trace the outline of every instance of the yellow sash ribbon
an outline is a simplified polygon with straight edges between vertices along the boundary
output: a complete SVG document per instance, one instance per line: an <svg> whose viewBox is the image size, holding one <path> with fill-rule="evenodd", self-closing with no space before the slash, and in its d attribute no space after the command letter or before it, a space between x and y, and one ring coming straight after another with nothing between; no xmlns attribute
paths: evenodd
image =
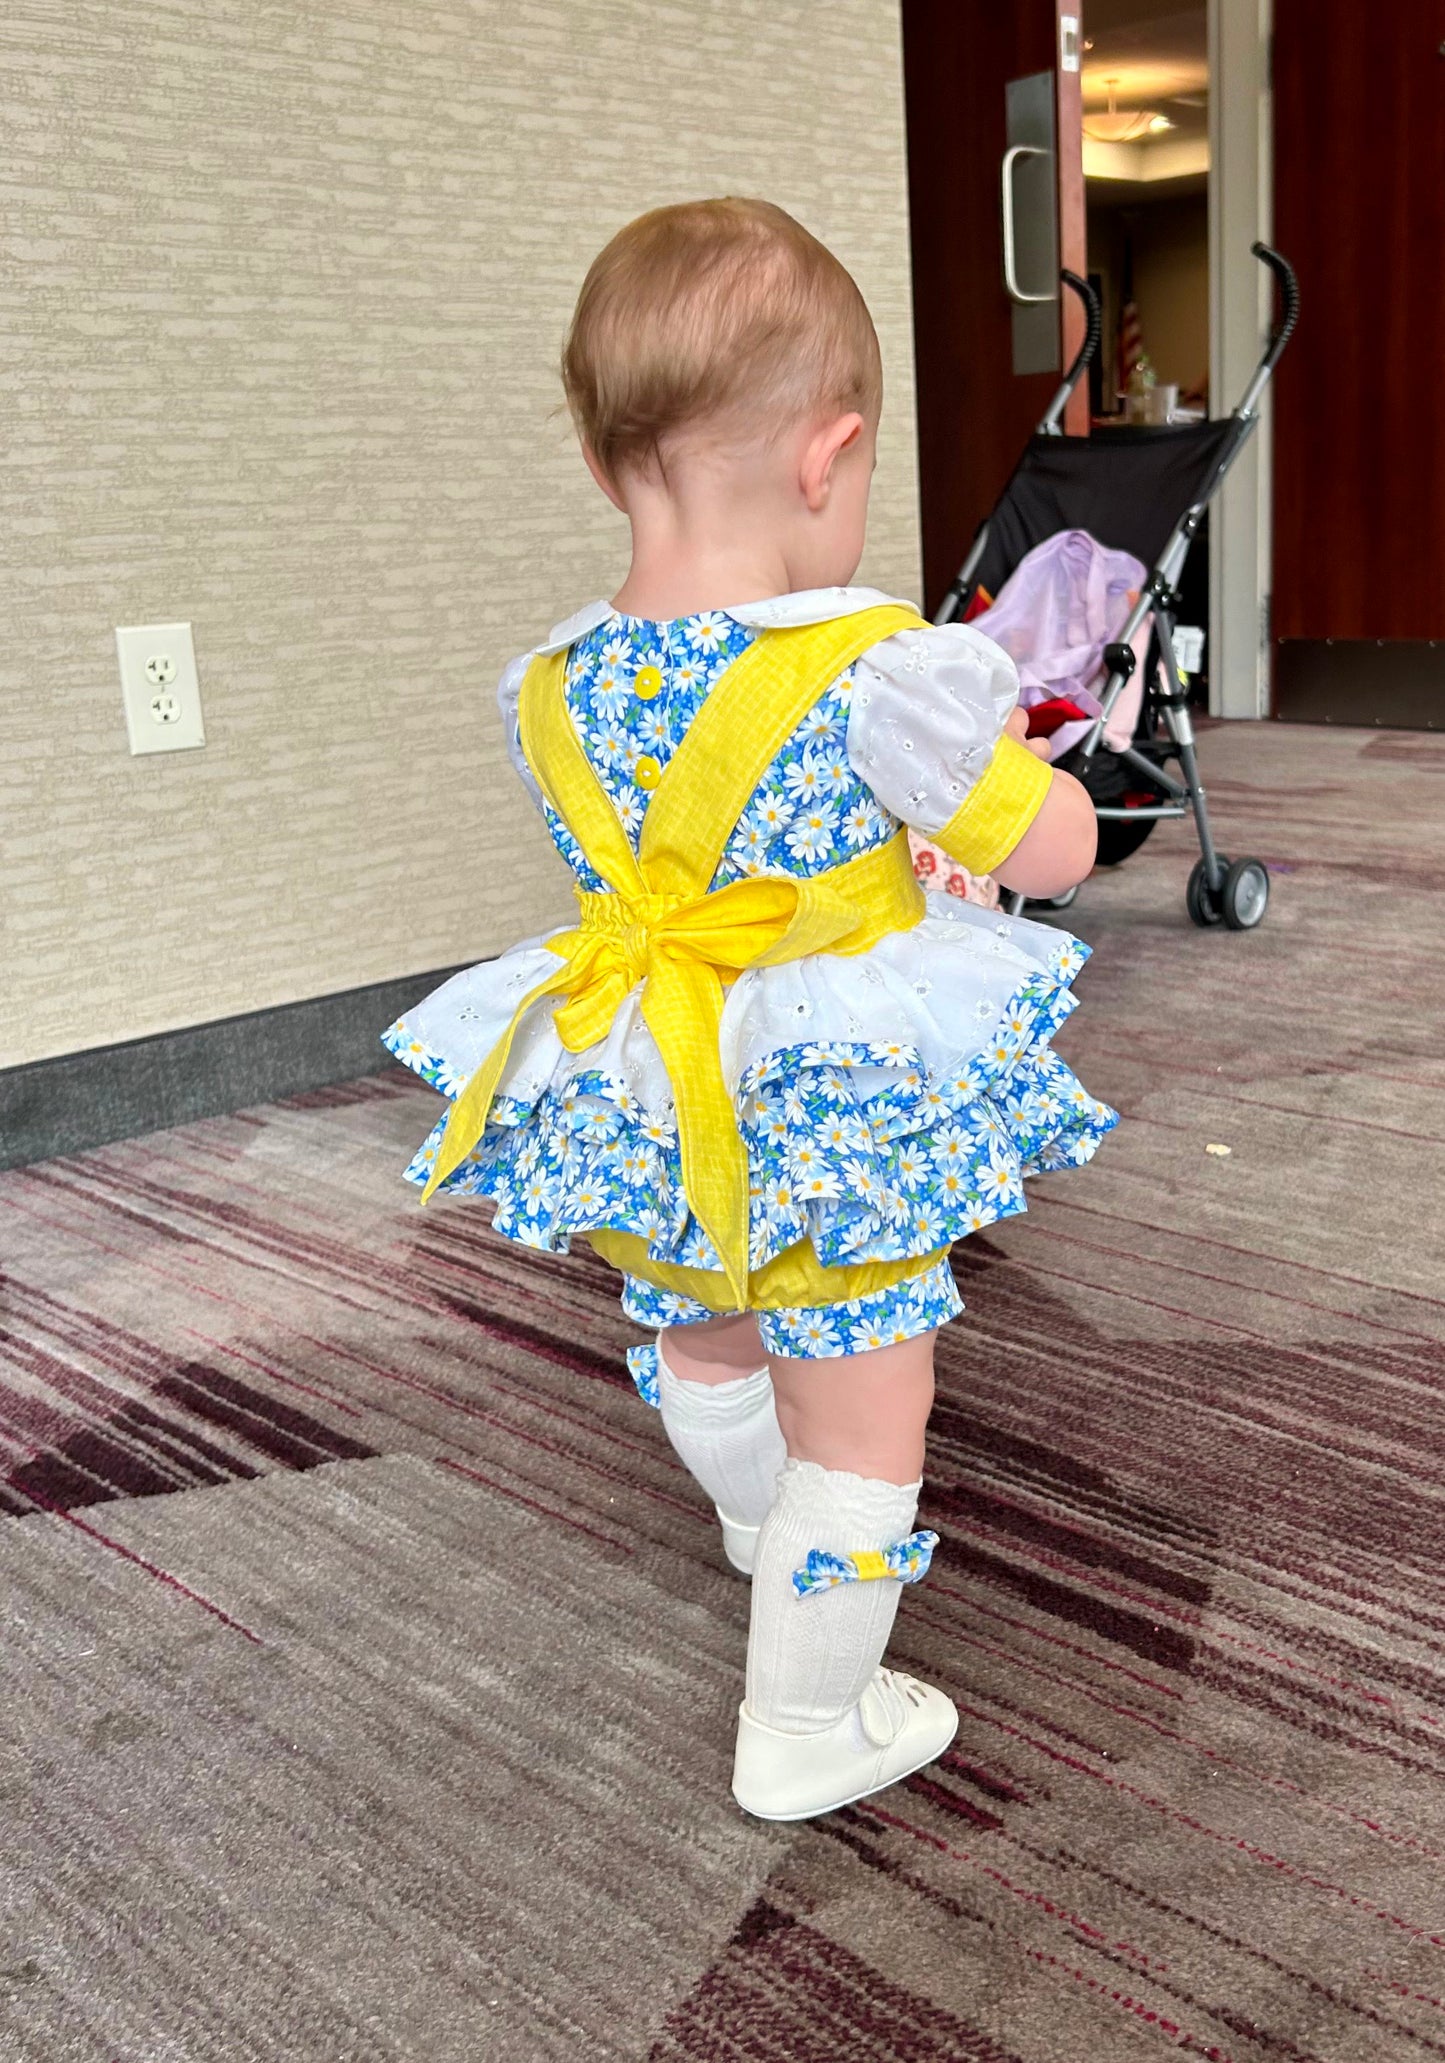
<svg viewBox="0 0 1445 2063"><path fill-rule="evenodd" d="M546 942L562 965L522 997L505 1032L453 1103L423 1202L480 1140L520 1022L534 1003L555 996L554 1024L567 1051L580 1052L604 1039L623 1000L640 986L642 1012L667 1071L675 1102L684 1188L692 1213L714 1244L739 1309L748 1306L748 1158L720 1061L719 1031L727 987L740 971L825 951L854 955L920 920L926 904L913 874L905 834L815 878L759 876L708 889L727 842L764 773L830 682L865 651L898 630L922 626L914 611L890 604L820 625L762 633L716 682L651 798L637 855L587 757L564 699L566 653L534 659L524 682L520 707L522 747L543 792L611 893L577 892L582 922Z"/></svg>

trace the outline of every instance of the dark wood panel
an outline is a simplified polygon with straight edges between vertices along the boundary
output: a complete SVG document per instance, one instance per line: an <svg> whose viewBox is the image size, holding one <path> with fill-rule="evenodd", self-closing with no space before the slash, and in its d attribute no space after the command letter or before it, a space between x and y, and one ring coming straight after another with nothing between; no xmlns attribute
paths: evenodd
<svg viewBox="0 0 1445 2063"><path fill-rule="evenodd" d="M1274 674L1274 713L1279 720L1421 730L1445 730L1445 640L1331 639L1281 639L1276 648Z"/></svg>
<svg viewBox="0 0 1445 2063"><path fill-rule="evenodd" d="M1357 0L1275 0L1275 241L1298 269L1302 311L1300 327L1276 375L1273 625L1276 637L1423 639L1445 636L1445 55L1445 0L1390 0L1388 7L1366 7Z"/></svg>
<svg viewBox="0 0 1445 2063"><path fill-rule="evenodd" d="M902 15L907 122L921 502L926 607L935 608L1057 385L1056 375L1016 377L1012 371L1009 303L1002 284L998 176L1005 145L1005 81L1054 67L1056 0L903 0Z"/></svg>

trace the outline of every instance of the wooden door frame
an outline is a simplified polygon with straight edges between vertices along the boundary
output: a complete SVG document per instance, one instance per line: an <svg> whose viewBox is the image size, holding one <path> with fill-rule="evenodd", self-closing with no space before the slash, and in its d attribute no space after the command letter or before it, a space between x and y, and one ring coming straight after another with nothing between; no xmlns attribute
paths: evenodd
<svg viewBox="0 0 1445 2063"><path fill-rule="evenodd" d="M1088 279L1087 216L1082 153L1082 92L1081 69L1065 72L1062 61L1063 26L1065 17L1081 18L1085 0L1055 0L1056 131L1060 266ZM1060 368L1066 370L1083 344L1086 327L1084 307L1078 296L1060 283ZM1087 436L1090 426L1089 381L1086 373L1068 402L1064 420L1065 433ZM1080 21L1077 31L1081 67L1083 26Z"/></svg>
<svg viewBox="0 0 1445 2063"><path fill-rule="evenodd" d="M1211 413L1219 414L1235 407L1259 358L1270 326L1272 280L1249 252L1255 238L1270 242L1273 208L1273 163L1270 64L1273 0L1208 0L1210 170L1208 190ZM1271 714L1269 597L1272 580L1272 411L1266 388L1256 432L1238 458L1211 510L1209 664L1212 714L1235 718L1261 718Z"/></svg>
<svg viewBox="0 0 1445 2063"><path fill-rule="evenodd" d="M1058 387L1058 363L1068 364L1084 333L1076 297L1062 289L1054 313L1064 356L1045 372L1017 375L1012 367L1011 320L999 262L1000 176L1007 140L1005 81L1054 74L1055 142L1072 171L1072 187L1060 193L1059 261L1083 275L1087 267L1087 224L1083 205L1080 73L1060 77L1060 15L1083 12L1079 0L1037 0L1033 6L999 6L996 0L903 0L899 8L907 121L921 537L926 608L936 608ZM1074 401L1067 421L1070 431L1088 432L1088 396L1085 390Z"/></svg>

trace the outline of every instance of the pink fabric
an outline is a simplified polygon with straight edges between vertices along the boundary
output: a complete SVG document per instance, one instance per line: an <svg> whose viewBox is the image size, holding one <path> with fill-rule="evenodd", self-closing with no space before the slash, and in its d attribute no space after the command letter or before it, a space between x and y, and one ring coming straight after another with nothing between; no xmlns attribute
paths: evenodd
<svg viewBox="0 0 1445 2063"><path fill-rule="evenodd" d="M990 607L974 619L974 627L997 643L1014 659L1020 674L1022 707L1065 695L1096 716L1102 707L1095 689L1103 685L1103 649L1120 631L1146 577L1144 566L1130 554L1104 547L1085 531L1071 529L1046 540L1023 559ZM1139 665L1116 705L1103 736L1112 749L1121 750L1131 742L1140 711L1150 626L1147 618L1134 642ZM1062 725L1048 741L1052 760L1064 756L1087 732L1089 724L1076 722Z"/></svg>
<svg viewBox="0 0 1445 2063"><path fill-rule="evenodd" d="M998 908L1000 898L998 886L990 876L974 876L935 844L910 829L908 836L916 875L926 891L952 894L966 901L987 909Z"/></svg>

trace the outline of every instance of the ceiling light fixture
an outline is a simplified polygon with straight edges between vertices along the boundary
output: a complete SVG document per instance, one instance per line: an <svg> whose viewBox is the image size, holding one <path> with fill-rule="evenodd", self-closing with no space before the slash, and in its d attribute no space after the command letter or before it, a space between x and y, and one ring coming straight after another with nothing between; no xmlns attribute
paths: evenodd
<svg viewBox="0 0 1445 2063"><path fill-rule="evenodd" d="M1106 114L1083 118L1083 129L1086 136L1095 142L1115 144L1136 140L1160 125L1167 128L1172 126L1167 119L1148 109L1120 112L1117 107L1117 79L1110 79L1106 82L1108 103Z"/></svg>

